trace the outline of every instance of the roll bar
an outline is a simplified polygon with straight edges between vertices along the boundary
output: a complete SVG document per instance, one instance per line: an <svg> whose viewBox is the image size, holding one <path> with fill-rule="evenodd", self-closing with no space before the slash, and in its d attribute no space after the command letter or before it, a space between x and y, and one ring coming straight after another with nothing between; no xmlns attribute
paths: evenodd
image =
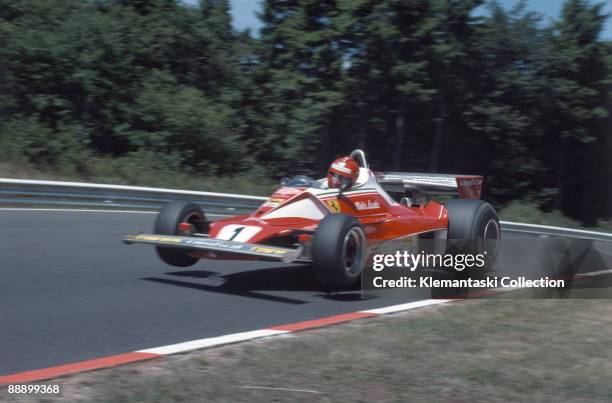
<svg viewBox="0 0 612 403"><path fill-rule="evenodd" d="M350 157L354 159L358 164L360 167L364 168L368 168L368 166L365 155L364 151L360 149L356 149L351 152Z"/></svg>

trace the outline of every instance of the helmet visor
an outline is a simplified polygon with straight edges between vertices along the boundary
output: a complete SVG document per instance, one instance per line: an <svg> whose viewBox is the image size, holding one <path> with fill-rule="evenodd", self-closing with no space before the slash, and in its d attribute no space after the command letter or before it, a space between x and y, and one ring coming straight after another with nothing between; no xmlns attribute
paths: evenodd
<svg viewBox="0 0 612 403"><path fill-rule="evenodd" d="M331 175L333 182L339 184L340 186L344 186L351 183L352 181L351 179L336 172L332 172Z"/></svg>

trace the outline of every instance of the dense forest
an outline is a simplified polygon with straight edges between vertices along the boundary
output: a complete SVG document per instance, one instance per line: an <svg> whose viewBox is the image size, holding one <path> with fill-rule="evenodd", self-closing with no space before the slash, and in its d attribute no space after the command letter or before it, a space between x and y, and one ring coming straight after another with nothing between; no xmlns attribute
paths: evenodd
<svg viewBox="0 0 612 403"><path fill-rule="evenodd" d="M161 176L184 171L192 175L234 176L257 171L270 178L299 173L321 176L332 159L360 146L368 152L372 166L379 170L479 173L487 176L487 198L500 205L516 199L536 201L542 209L556 209L589 225L612 214L612 43L600 37L607 18L602 5L593 1L567 0L555 22L550 22L518 5L509 11L490 1L484 16L474 12L483 0L264 0L260 17L264 25L259 35L233 30L228 0L203 0L196 6L173 0L0 0L0 158L87 176L120 162L133 170L158 168Z"/></svg>

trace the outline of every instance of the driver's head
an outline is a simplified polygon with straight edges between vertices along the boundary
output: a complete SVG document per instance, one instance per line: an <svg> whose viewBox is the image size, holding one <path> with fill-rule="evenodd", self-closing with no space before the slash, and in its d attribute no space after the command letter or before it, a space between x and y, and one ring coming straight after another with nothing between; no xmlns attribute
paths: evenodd
<svg viewBox="0 0 612 403"><path fill-rule="evenodd" d="M329 168L327 178L329 188L340 188L346 184L348 184L347 189L354 185L359 174L359 167L356 161L349 157L343 157L334 161Z"/></svg>

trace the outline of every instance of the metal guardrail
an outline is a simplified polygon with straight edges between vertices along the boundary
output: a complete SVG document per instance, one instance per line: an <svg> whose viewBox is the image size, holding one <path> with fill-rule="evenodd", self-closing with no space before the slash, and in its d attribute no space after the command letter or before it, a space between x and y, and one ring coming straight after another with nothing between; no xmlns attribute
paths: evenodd
<svg viewBox="0 0 612 403"><path fill-rule="evenodd" d="M201 205L209 214L234 214L253 212L267 198L263 197L211 192L202 192L171 189L71 182L9 179L0 179L0 205L21 205L102 208L142 209L157 210L164 204L173 200L189 200ZM561 236L586 239L612 241L612 234L594 231L505 221L501 221L501 226L504 231L525 233L542 236Z"/></svg>
<svg viewBox="0 0 612 403"><path fill-rule="evenodd" d="M145 209L158 210L164 204L173 200L188 200L201 205L207 212L215 214L234 214L251 212L268 198L262 197L210 192L203 192L158 188L67 182L30 180L0 179L0 204L9 205L21 205L102 208Z"/></svg>
<svg viewBox="0 0 612 403"><path fill-rule="evenodd" d="M577 239L584 239L608 241L612 241L612 233L609 233L594 231L561 227L533 224L521 223L506 221L500 221L502 230L508 232L516 232L524 234L530 234L542 236L560 236Z"/></svg>

